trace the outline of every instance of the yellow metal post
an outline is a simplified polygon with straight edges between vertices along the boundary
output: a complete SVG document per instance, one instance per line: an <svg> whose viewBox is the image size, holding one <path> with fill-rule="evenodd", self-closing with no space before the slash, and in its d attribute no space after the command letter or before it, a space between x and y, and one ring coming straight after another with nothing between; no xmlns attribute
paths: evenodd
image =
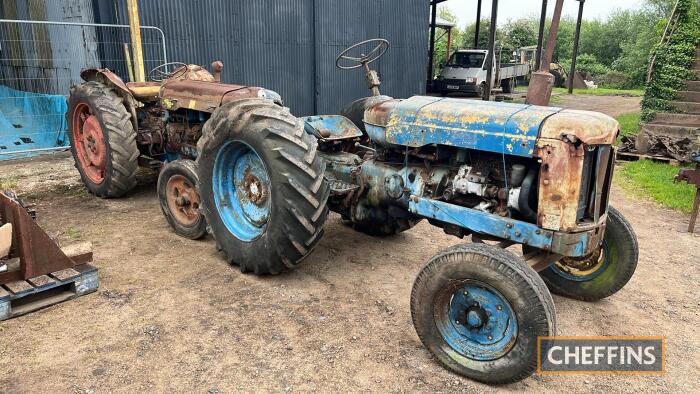
<svg viewBox="0 0 700 394"><path fill-rule="evenodd" d="M141 38L139 15L137 0L127 0L127 6L130 29L131 43L133 52L134 76L136 82L145 82L144 62Z"/></svg>

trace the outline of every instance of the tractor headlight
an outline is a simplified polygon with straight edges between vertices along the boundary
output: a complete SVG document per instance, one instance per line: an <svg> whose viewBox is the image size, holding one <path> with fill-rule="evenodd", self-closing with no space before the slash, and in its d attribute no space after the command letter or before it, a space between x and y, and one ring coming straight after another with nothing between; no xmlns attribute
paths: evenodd
<svg viewBox="0 0 700 394"><path fill-rule="evenodd" d="M271 90L265 89L260 89L257 94L258 98L270 100L283 106L283 102L281 97L278 93Z"/></svg>

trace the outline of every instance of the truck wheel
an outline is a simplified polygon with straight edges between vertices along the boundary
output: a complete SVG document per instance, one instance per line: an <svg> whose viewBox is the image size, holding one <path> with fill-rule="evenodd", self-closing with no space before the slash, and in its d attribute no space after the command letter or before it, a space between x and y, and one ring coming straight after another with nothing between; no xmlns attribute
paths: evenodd
<svg viewBox="0 0 700 394"><path fill-rule="evenodd" d="M638 245L636 236L630 224L618 210L609 207L607 224L602 247L596 253L584 259L565 258L539 273L553 293L578 300L589 301L595 301L611 296L620 290L629 282L635 271L638 259Z"/></svg>
<svg viewBox="0 0 700 394"><path fill-rule="evenodd" d="M564 83L562 75L559 71L555 70L551 70L550 72L554 77L554 87L558 87L559 88L564 87Z"/></svg>
<svg viewBox="0 0 700 394"><path fill-rule="evenodd" d="M537 337L555 335L555 308L550 294L541 278L520 258L500 248L484 244L464 244L442 251L432 258L416 277L411 296L411 310L414 326L421 341L443 366L461 375L482 382L496 384L516 382L530 376L537 368Z"/></svg>
<svg viewBox="0 0 700 394"><path fill-rule="evenodd" d="M242 272L253 272L257 274L276 274L295 268L314 248L320 239L328 212L327 201L330 190L327 182L324 178L325 164L317 153L317 141L313 136L304 132L303 122L291 115L287 109L261 99L244 99L226 104L216 110L204 126L203 135L198 144L197 170L203 211L219 250L224 252L229 262L239 265Z"/></svg>
<svg viewBox="0 0 700 394"><path fill-rule="evenodd" d="M166 164L159 174L157 187L157 191L162 211L171 228L180 236L193 240L202 238L206 233L206 220L200 211L201 199L197 187L197 176L195 162L190 160L177 160Z"/></svg>
<svg viewBox="0 0 700 394"><path fill-rule="evenodd" d="M485 96L487 88L486 83L487 82L483 82L479 85L477 93L477 97L482 98Z"/></svg>
<svg viewBox="0 0 700 394"><path fill-rule="evenodd" d="M514 79L510 78L510 79L503 80L501 83L502 91L504 93L509 94L513 92L514 84Z"/></svg>
<svg viewBox="0 0 700 394"><path fill-rule="evenodd" d="M67 116L71 149L75 164L88 191L100 197L110 198L119 197L131 190L136 184L136 173L138 169L138 158L140 154L136 142L136 133L131 122L131 117L122 100L112 89L102 83L90 81L71 88Z"/></svg>

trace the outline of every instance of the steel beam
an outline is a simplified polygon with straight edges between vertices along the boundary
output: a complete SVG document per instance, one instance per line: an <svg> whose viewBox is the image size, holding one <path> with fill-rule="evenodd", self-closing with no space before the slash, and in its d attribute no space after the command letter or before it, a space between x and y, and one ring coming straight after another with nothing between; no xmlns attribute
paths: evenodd
<svg viewBox="0 0 700 394"><path fill-rule="evenodd" d="M491 94L494 63L495 59L495 46L497 23L498 0L492 0L491 20L490 24L489 43L487 66L487 74L486 87L482 99L489 102Z"/></svg>
<svg viewBox="0 0 700 394"><path fill-rule="evenodd" d="M542 6L540 20L537 47L535 63L535 70L539 70L541 65L542 51L543 44L544 38L544 32L547 12L548 0L542 0Z"/></svg>
<svg viewBox="0 0 700 394"><path fill-rule="evenodd" d="M127 0L127 7L130 30L131 42L133 54L135 82L145 82L144 59L142 45L138 5L138 0Z"/></svg>
<svg viewBox="0 0 700 394"><path fill-rule="evenodd" d="M475 26L474 44L472 48L477 49L479 46L478 41L479 43L480 28L481 14L482 4L482 0L478 0L477 7L477 12Z"/></svg>
<svg viewBox="0 0 700 394"><path fill-rule="evenodd" d="M583 12L585 0L576 0L579 1L579 6L575 36L572 55L572 61L571 68L569 76L568 85L568 93L571 94L573 93L573 87L575 76L579 43Z"/></svg>
<svg viewBox="0 0 700 394"><path fill-rule="evenodd" d="M431 6L432 7L431 14L430 36L429 55L429 61L428 68L427 83L428 91L432 91L434 69L433 64L434 59L435 39L436 28L437 8L437 3L432 1Z"/></svg>

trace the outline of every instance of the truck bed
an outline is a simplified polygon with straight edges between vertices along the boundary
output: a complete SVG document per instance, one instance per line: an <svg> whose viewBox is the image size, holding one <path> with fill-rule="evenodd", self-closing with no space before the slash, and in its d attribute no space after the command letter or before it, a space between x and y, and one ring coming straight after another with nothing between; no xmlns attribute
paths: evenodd
<svg viewBox="0 0 700 394"><path fill-rule="evenodd" d="M499 70L498 76L498 80L502 80L519 77L527 76L530 72L530 64L502 64Z"/></svg>

